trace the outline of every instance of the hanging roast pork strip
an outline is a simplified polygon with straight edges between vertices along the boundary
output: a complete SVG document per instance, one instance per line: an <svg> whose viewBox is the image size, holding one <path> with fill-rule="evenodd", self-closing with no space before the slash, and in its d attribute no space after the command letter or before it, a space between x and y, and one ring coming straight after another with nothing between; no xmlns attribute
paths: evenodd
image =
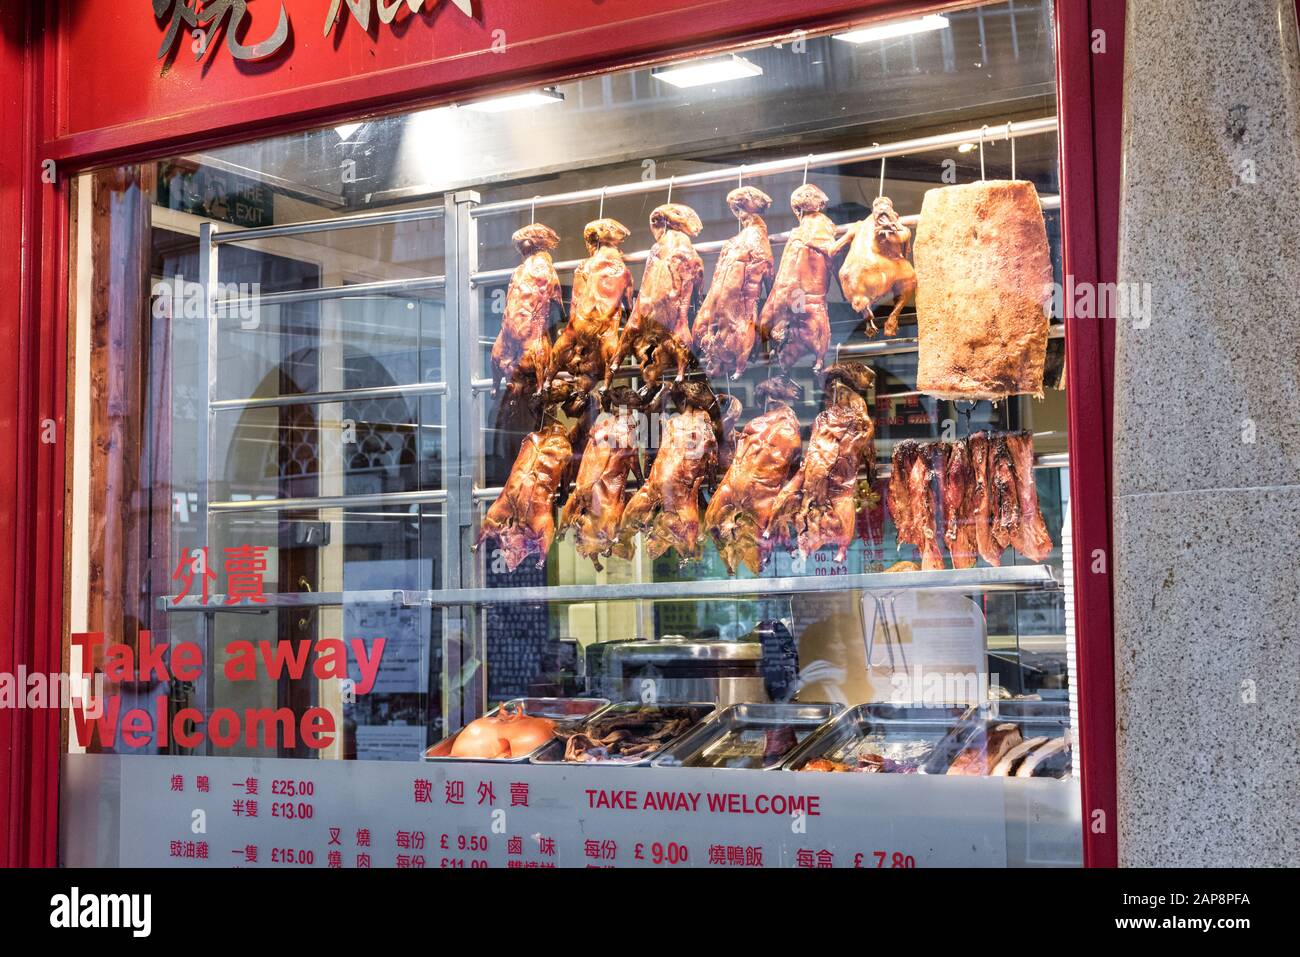
<svg viewBox="0 0 1300 957"><path fill-rule="evenodd" d="M989 432L981 431L972 434L967 441L974 479L970 505L978 555L994 567L1000 566L1002 549L997 546L992 532L993 488L989 467L991 442Z"/></svg>
<svg viewBox="0 0 1300 957"><path fill-rule="evenodd" d="M896 446L893 453L888 505L897 530L897 543L914 545L920 551L922 570L937 570L945 567L937 524L938 503L932 487L935 476L934 460L941 443L918 443L912 440L904 440Z"/></svg>
<svg viewBox="0 0 1300 957"><path fill-rule="evenodd" d="M991 520L992 535L995 543L1001 550L1010 547L1021 520L1019 492L1014 462L1004 433L993 433L990 446L989 471L993 494L993 504Z"/></svg>
<svg viewBox="0 0 1300 957"><path fill-rule="evenodd" d="M949 551L953 567L958 569L973 567L977 559L976 552L975 517L973 510L974 475L968 442L963 439L944 445L940 475L944 528L944 539Z"/></svg>
<svg viewBox="0 0 1300 957"><path fill-rule="evenodd" d="M1033 435L1028 430L1006 434L1005 440L1014 469L1018 491L1019 522L1013 531L1012 544L1019 552L1032 561L1041 561L1047 558L1053 548L1053 542L1039 507L1035 481Z"/></svg>
<svg viewBox="0 0 1300 957"><path fill-rule="evenodd" d="M1033 436L1028 430L1008 433L980 431L953 443L902 441L894 449L888 503L898 534L899 545L910 544L920 549L923 570L944 568L940 539L947 546L954 568L974 567L977 556L995 567L1000 565L1002 553L1011 546L1031 561L1044 561L1055 547L1039 507L1035 482ZM936 498L933 481L937 475L939 492ZM944 532L938 532L940 513Z"/></svg>

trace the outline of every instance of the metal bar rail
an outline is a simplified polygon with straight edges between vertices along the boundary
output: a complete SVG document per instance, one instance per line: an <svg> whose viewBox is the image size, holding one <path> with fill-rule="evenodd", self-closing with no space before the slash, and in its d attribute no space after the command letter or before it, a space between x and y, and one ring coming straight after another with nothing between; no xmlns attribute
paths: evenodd
<svg viewBox="0 0 1300 957"><path fill-rule="evenodd" d="M221 411L359 401L447 394L448 387L446 382L422 382L400 385L283 395L217 400L210 405L214 411Z"/></svg>
<svg viewBox="0 0 1300 957"><path fill-rule="evenodd" d="M898 573L877 572L831 576L801 576L737 578L679 582L618 583L497 588L457 588L426 591L380 590L333 592L300 592L265 595L265 603L224 605L225 595L210 595L207 604L190 595L173 604L170 598L158 598L158 609L171 612L255 612L277 607L315 607L366 603L410 607L433 607L482 606L512 603L580 603L594 601L701 601L859 590L877 593L916 590L981 593L1053 589L1061 587L1049 565L1009 565L1005 566Z"/></svg>
<svg viewBox="0 0 1300 957"><path fill-rule="evenodd" d="M214 238L214 244L240 243L258 240L302 235L312 233L416 221L441 217L445 211L443 206L424 206L392 211L353 214L330 219L309 221L275 226L255 227L221 234Z"/></svg>
<svg viewBox="0 0 1300 957"><path fill-rule="evenodd" d="M1051 116L995 127L965 130L885 144L803 156L794 156L754 164L708 170L680 176L479 205L471 214L476 218L548 206L566 205L615 197L665 191L671 186L677 189L800 170L818 168L946 149L971 141L1001 142L1013 138L1058 132L1058 117Z"/></svg>
<svg viewBox="0 0 1300 957"><path fill-rule="evenodd" d="M472 274L470 278L471 284L476 287L508 280L513 273L514 267L482 271ZM705 254L720 251L729 240L717 240L693 244L695 250L701 254ZM555 262L554 267L558 273L572 272L585 260L578 259ZM1059 195L1040 196L1042 208L1046 211L1059 209L1061 201ZM640 250L623 255L624 261L631 264L643 262L648 258L650 250ZM768 235L770 244L775 247L780 246L789 240L792 230ZM919 213L899 217L903 224L915 228L920 219ZM848 230L848 224L836 225L836 235L842 235Z"/></svg>

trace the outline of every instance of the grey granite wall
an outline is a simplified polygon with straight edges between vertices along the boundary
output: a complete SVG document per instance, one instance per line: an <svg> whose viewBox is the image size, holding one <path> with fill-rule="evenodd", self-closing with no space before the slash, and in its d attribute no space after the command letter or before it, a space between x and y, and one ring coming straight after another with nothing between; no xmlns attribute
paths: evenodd
<svg viewBox="0 0 1300 957"><path fill-rule="evenodd" d="M1125 865L1300 865L1300 564L1295 553L1300 540L1300 81L1295 0L1129 0L1126 51L1124 175L1119 273L1122 282L1150 284L1151 322L1118 322L1115 397L1115 603L1120 861Z"/></svg>

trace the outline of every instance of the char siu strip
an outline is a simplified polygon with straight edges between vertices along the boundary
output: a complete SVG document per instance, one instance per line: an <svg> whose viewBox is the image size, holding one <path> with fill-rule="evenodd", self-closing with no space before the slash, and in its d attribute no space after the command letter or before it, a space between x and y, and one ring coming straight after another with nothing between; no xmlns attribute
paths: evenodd
<svg viewBox="0 0 1300 957"><path fill-rule="evenodd" d="M945 531L944 536L954 569L972 568L976 563L975 519L972 513L974 501L974 478L968 443L963 439L944 446L940 476Z"/></svg>
<svg viewBox="0 0 1300 957"><path fill-rule="evenodd" d="M1007 434L1006 439L1018 487L1019 522L1013 532L1012 543L1015 548L1032 561L1043 561L1053 549L1053 541L1044 521L1038 502L1034 469L1034 453L1032 432L1024 431Z"/></svg>
<svg viewBox="0 0 1300 957"><path fill-rule="evenodd" d="M995 433L990 442L989 471L993 494L993 506L991 523L993 540L1000 550L1012 546L1016 531L1021 521L1021 508L1015 466L1005 433Z"/></svg>

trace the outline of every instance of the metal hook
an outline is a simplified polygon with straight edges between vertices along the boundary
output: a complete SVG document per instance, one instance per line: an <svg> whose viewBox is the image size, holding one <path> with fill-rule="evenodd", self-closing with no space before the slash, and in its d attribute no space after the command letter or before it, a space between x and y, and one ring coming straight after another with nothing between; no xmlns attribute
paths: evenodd
<svg viewBox="0 0 1300 957"><path fill-rule="evenodd" d="M667 195L667 203L671 204L672 200L672 196L673 188L675 180L675 174L670 176L670 180Z"/></svg>
<svg viewBox="0 0 1300 957"><path fill-rule="evenodd" d="M803 173L803 184L807 185L807 180L810 162L814 154L809 154L806 158Z"/></svg>
<svg viewBox="0 0 1300 957"><path fill-rule="evenodd" d="M883 193L885 178L885 173L886 157L882 155L881 159L880 180L879 189L877 198L883 197ZM880 143L873 143L873 147L879 147Z"/></svg>
<svg viewBox="0 0 1300 957"><path fill-rule="evenodd" d="M1012 134L1013 130L1013 125L1011 121L1007 121L1007 138L1010 144L1011 160L1011 179L1016 180L1016 147L1015 140Z"/></svg>
<svg viewBox="0 0 1300 957"><path fill-rule="evenodd" d="M534 196L531 203L530 220L534 224L536 221L536 204L537 200L541 196Z"/></svg>
<svg viewBox="0 0 1300 957"><path fill-rule="evenodd" d="M743 185L743 175L745 167L743 163L739 168L738 174L737 189L741 188Z"/></svg>
<svg viewBox="0 0 1300 957"><path fill-rule="evenodd" d="M607 187L602 187L599 208L598 219L603 219L603 213L605 202Z"/></svg>
<svg viewBox="0 0 1300 957"><path fill-rule="evenodd" d="M979 146L981 175L980 176L981 181L985 181L985 162L984 147L986 135L989 128L987 124L981 127Z"/></svg>

